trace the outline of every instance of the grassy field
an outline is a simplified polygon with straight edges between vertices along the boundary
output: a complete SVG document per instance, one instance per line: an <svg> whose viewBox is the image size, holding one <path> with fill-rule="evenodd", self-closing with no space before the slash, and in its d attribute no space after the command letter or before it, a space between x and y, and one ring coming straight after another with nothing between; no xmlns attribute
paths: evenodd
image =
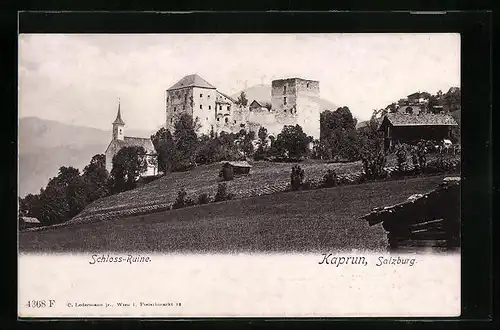
<svg viewBox="0 0 500 330"><path fill-rule="evenodd" d="M218 174L221 167L218 163L204 166L200 166L188 172L171 173L142 187L98 200L88 206L72 221L76 222L94 218L98 218L102 215L103 220L113 218L115 214L121 217L130 209L133 215L139 208L154 211L162 207L166 207L172 204L177 196L178 191L182 188L186 189L189 198L196 200L200 194L206 193L213 197L216 192L219 181ZM250 175L237 177L231 181L227 182L228 191L234 194L236 198L242 198L262 195L284 190L289 183L291 167L295 164L287 163L272 163L261 161L252 163L253 167ZM329 168L333 168L341 175L347 175L361 171L362 167L360 162L340 164L326 164L322 162L308 161L299 164L305 171L306 179L320 179Z"/></svg>
<svg viewBox="0 0 500 330"><path fill-rule="evenodd" d="M98 200L88 206L78 215L69 222L108 221L115 218L122 218L127 216L152 213L168 209L174 202L178 192L182 187L186 190L188 197L196 201L200 194L205 193L213 197L216 192L219 181L218 174L220 167L219 163L210 165L200 166L188 172L171 173L142 187ZM229 192L233 193L236 198L252 197L271 194L285 190L290 183L290 173L293 163L271 163L263 161L253 162L253 167L250 175L238 177L231 181L227 182ZM352 180L357 176L361 174L362 168L361 162L343 163L329 163L308 160L299 164L305 170L305 180L319 181L329 169L335 169L339 176ZM389 157L387 167L395 165L395 157Z"/></svg>
<svg viewBox="0 0 500 330"><path fill-rule="evenodd" d="M369 227L360 217L376 207L391 205L403 201L412 194L430 191L446 177L442 176L422 177L405 180L377 182L298 192L288 192L229 201L139 216L87 223L79 223L57 228L48 228L42 231L22 232L19 236L20 252L94 252L98 251L171 252L307 252L342 250L382 250L386 248L386 234L381 226ZM215 180L214 175L207 172L207 180Z"/></svg>

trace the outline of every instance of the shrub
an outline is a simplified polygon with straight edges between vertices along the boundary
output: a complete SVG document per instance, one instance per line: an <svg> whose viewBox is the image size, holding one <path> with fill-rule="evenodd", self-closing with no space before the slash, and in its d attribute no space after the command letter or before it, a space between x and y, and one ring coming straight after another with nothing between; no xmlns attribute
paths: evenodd
<svg viewBox="0 0 500 330"><path fill-rule="evenodd" d="M322 187L329 188L329 187L333 187L339 184L339 180L337 175L334 169L328 169L326 174L323 177L322 183Z"/></svg>
<svg viewBox="0 0 500 330"><path fill-rule="evenodd" d="M228 181L233 180L234 176L233 168L229 163L225 163L219 173L219 177L221 177L224 181Z"/></svg>
<svg viewBox="0 0 500 330"><path fill-rule="evenodd" d="M407 146L404 144L397 144L395 147L395 153L397 160L397 172L402 173L406 172L407 168Z"/></svg>
<svg viewBox="0 0 500 330"><path fill-rule="evenodd" d="M197 200L197 204L201 205L210 203L210 196L208 195L209 194L203 193L199 195Z"/></svg>
<svg viewBox="0 0 500 330"><path fill-rule="evenodd" d="M304 177L304 171L300 166L296 165L292 167L291 178L291 186L293 190L297 190L301 188L303 183Z"/></svg>
<svg viewBox="0 0 500 330"><path fill-rule="evenodd" d="M361 159L363 164L364 172L365 179L370 179L383 178L387 176L387 174L384 168L386 162L386 158L383 152L379 151L378 153L365 152L361 155Z"/></svg>
<svg viewBox="0 0 500 330"><path fill-rule="evenodd" d="M424 141L419 141L416 145L412 147L411 152L412 162L417 172L422 172L425 167L426 167L427 163L427 156L426 156L429 150L428 145L430 143L428 143Z"/></svg>
<svg viewBox="0 0 500 330"><path fill-rule="evenodd" d="M221 183L219 184L218 185L217 192L214 199L215 202L223 201L232 199L235 196L232 194L227 192L227 184L225 183Z"/></svg>
<svg viewBox="0 0 500 330"><path fill-rule="evenodd" d="M185 207L194 205L195 203L189 198L187 198L187 191L186 193L185 189L182 189L180 190L179 191L177 197L173 205L172 204L172 209L177 209Z"/></svg>

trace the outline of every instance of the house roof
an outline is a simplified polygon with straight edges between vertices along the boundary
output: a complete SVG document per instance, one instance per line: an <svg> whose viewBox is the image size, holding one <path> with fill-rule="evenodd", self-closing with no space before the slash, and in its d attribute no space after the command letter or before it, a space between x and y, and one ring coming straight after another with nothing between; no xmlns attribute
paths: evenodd
<svg viewBox="0 0 500 330"><path fill-rule="evenodd" d="M114 122L112 123L115 124L125 125L125 123L122 119L121 116L120 103L119 101L118 108L117 116Z"/></svg>
<svg viewBox="0 0 500 330"><path fill-rule="evenodd" d="M422 113L415 115L416 114L396 113L388 113L383 119L380 126L381 126L387 121L394 126L456 126L458 125L452 116L448 114L442 114Z"/></svg>
<svg viewBox="0 0 500 330"><path fill-rule="evenodd" d="M229 104L230 103L226 101L225 98L230 100L231 102L236 103L236 100L235 100L231 97L219 91L217 91L216 102L219 103Z"/></svg>
<svg viewBox="0 0 500 330"><path fill-rule="evenodd" d="M125 147L136 146L142 146L145 150L147 154L151 154L155 153L155 149L152 142L150 138L130 137L125 136L123 140L116 139L111 141L110 145L114 143L118 145L120 149Z"/></svg>
<svg viewBox="0 0 500 330"><path fill-rule="evenodd" d="M267 101L261 100L253 100L250 104L250 105L255 102L258 105L263 108L266 107L266 104L271 102Z"/></svg>
<svg viewBox="0 0 500 330"><path fill-rule="evenodd" d="M184 77L175 84L168 89L169 90L173 90L188 87L197 87L211 89L216 89L216 88L198 75L196 74L192 74Z"/></svg>
<svg viewBox="0 0 500 330"><path fill-rule="evenodd" d="M40 224L40 221L36 218L32 217L28 217L24 216L23 215L22 220L25 223L29 223Z"/></svg>
<svg viewBox="0 0 500 330"><path fill-rule="evenodd" d="M235 167L253 167L246 161L225 161L222 163L227 163L232 166Z"/></svg>
<svg viewBox="0 0 500 330"><path fill-rule="evenodd" d="M437 209L438 213L441 209L434 206L438 205L444 198L442 197L451 192L460 192L460 177L446 177L440 185L430 192L423 194L415 194L410 196L406 201L390 206L375 208L369 213L360 218L368 221L369 225L372 226L385 221L400 218L410 219L421 214L426 211L433 212Z"/></svg>

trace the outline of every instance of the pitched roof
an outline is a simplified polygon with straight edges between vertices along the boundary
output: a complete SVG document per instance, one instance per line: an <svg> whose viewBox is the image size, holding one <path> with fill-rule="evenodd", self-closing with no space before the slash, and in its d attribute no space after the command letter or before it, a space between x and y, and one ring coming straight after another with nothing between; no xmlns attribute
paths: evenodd
<svg viewBox="0 0 500 330"><path fill-rule="evenodd" d="M456 126L458 125L451 115L447 114L443 114L421 113L417 115L412 114L400 113L388 113L384 118L381 124L382 125L384 121L388 121L394 126Z"/></svg>
<svg viewBox="0 0 500 330"><path fill-rule="evenodd" d="M256 103L261 107L266 107L266 104L271 102L260 100L253 100L250 104L250 105L255 102Z"/></svg>
<svg viewBox="0 0 500 330"><path fill-rule="evenodd" d="M122 119L121 116L120 103L118 105L118 109L117 116L114 122L112 123L115 124L125 125L125 123Z"/></svg>
<svg viewBox="0 0 500 330"><path fill-rule="evenodd" d="M369 213L362 216L361 219L367 220L370 226L371 226L387 220L400 218L410 219L420 215L426 211L432 212L436 210L435 206L436 202L441 202L443 199L443 193L445 193L460 191L460 177L446 177L441 184L431 191L424 194L412 195L405 201L394 205L383 207L378 207L374 209Z"/></svg>
<svg viewBox="0 0 500 330"><path fill-rule="evenodd" d="M150 138L130 137L125 136L123 140L114 140L110 143L115 143L119 145L120 149L125 147L136 146L140 146L144 148L148 154L156 153L152 142Z"/></svg>
<svg viewBox="0 0 500 330"><path fill-rule="evenodd" d="M217 91L216 100L217 103L226 103L224 104L230 103L226 101L225 98L230 100L231 102L236 103L236 100L235 100L231 97L219 91Z"/></svg>
<svg viewBox="0 0 500 330"><path fill-rule="evenodd" d="M232 166L237 167L253 167L246 161L225 161L222 163L227 163Z"/></svg>
<svg viewBox="0 0 500 330"><path fill-rule="evenodd" d="M23 216L22 219L23 222L28 223L34 223L39 224L40 222L37 218L31 217L29 217Z"/></svg>
<svg viewBox="0 0 500 330"><path fill-rule="evenodd" d="M188 87L196 87L212 89L216 89L216 88L198 75L196 74L192 74L184 77L175 84L168 89L169 90L173 90Z"/></svg>

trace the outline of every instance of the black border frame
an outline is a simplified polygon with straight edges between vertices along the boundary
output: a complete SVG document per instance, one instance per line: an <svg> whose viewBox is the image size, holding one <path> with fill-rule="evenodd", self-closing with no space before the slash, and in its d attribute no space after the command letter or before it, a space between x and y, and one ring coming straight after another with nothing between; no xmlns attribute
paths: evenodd
<svg viewBox="0 0 500 330"><path fill-rule="evenodd" d="M207 321L213 325L220 324L227 320L242 321L246 323L259 323L267 321L265 325L275 326L292 325L289 321L313 321L323 325L327 322L348 320L357 323L369 321L381 326L404 325L400 321L417 325L425 321L488 320L492 317L492 178L492 74L492 13L487 11L435 13L389 12L233 12L197 11L189 13L128 12L19 12L19 33L168 33L267 32L271 33L318 32L393 32L397 33L424 32L456 32L461 34L461 83L463 108L474 108L462 114L462 256L462 314L460 318L337 318L316 318L312 319L296 318L265 318L210 319L190 318L184 320ZM3 46L8 45L7 62L3 86L5 109L13 109L5 114L3 124L7 126L3 131L9 134L7 147L14 160L8 164L12 174L8 178L6 195L1 200L9 202L8 231L10 237L17 237L17 225L11 220L17 212L17 111L17 49L17 13L0 13L0 26L10 28L9 35L2 35ZM14 304L2 310L17 319L17 285L8 285L10 297L14 298ZM17 323L55 326L54 322L39 322L47 319L34 319L22 318ZM9 244L8 249L13 257L11 269L17 269L17 244ZM153 325L157 320L178 321L178 319L149 319L134 325L147 326ZM17 271L11 274L12 283L17 283ZM138 320L120 318L118 324ZM53 2L49 2L47 9L53 9ZM89 319L92 324L98 323L97 319ZM57 319L65 322L73 319ZM107 321L104 326L111 325Z"/></svg>

